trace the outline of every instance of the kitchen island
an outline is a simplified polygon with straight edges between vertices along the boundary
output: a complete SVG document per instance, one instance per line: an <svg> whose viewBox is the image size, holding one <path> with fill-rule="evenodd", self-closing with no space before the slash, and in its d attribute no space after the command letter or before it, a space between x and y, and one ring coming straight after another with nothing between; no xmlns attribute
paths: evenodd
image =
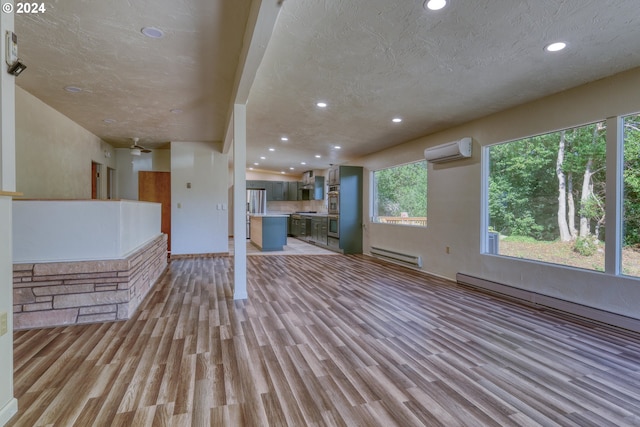
<svg viewBox="0 0 640 427"><path fill-rule="evenodd" d="M268 214L256 214L250 216L250 242L263 251L279 251L283 250L283 246L287 244L287 227L288 215Z"/></svg>

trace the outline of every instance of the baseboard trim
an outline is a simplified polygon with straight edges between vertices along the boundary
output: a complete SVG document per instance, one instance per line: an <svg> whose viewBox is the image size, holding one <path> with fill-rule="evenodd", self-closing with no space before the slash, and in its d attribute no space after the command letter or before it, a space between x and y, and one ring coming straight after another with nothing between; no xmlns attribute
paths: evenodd
<svg viewBox="0 0 640 427"><path fill-rule="evenodd" d="M488 292L503 295L534 306L576 316L591 321L640 333L640 320L626 316L564 300L517 288L512 286L460 273L456 273L456 279L459 284L468 286Z"/></svg>
<svg viewBox="0 0 640 427"><path fill-rule="evenodd" d="M186 259L205 258L228 257L230 252L218 252L216 253L208 253L186 254L172 254L171 257L172 260Z"/></svg>
<svg viewBox="0 0 640 427"><path fill-rule="evenodd" d="M18 403L17 399L13 398L4 406L0 410L0 426L4 426L18 411Z"/></svg>

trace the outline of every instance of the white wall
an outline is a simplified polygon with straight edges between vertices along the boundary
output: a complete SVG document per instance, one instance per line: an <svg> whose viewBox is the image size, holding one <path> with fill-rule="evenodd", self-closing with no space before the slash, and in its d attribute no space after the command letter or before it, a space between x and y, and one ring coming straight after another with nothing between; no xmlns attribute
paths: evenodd
<svg viewBox="0 0 640 427"><path fill-rule="evenodd" d="M436 134L415 140L359 160L369 173L365 174L365 189L370 187L370 171L385 167L422 159L424 148L468 136L474 137L473 157L468 160L428 167L428 225L427 229L370 223L371 191L365 191L365 253L372 244L422 255L425 271L451 279L459 272L576 303L640 319L637 303L640 299L640 280L590 271L480 254L481 209L482 205L481 186L481 147L487 145L583 124L622 114L640 112L640 68L530 103ZM445 253L445 246L451 247L450 255Z"/></svg>
<svg viewBox="0 0 640 427"><path fill-rule="evenodd" d="M91 199L91 165L92 161L102 165L99 194L99 198L106 198L106 179L107 167L115 168L115 155L113 147L21 88L16 87L16 173L17 189L28 198Z"/></svg>
<svg viewBox="0 0 640 427"><path fill-rule="evenodd" d="M161 205L157 203L129 201L53 200L14 200L13 205L13 263L84 261L122 259L161 234Z"/></svg>
<svg viewBox="0 0 640 427"><path fill-rule="evenodd" d="M143 153L139 156L131 156L129 148L115 148L116 166L116 184L115 197L121 199L138 200L138 171L147 171L170 172L171 168L171 156L170 149L155 149L150 153Z"/></svg>
<svg viewBox="0 0 640 427"><path fill-rule="evenodd" d="M228 211L229 207L228 194L228 156L221 153L222 143L186 142L172 142L171 159L172 227L171 231L172 241L172 255L189 254L228 253ZM186 187L189 182L192 188Z"/></svg>

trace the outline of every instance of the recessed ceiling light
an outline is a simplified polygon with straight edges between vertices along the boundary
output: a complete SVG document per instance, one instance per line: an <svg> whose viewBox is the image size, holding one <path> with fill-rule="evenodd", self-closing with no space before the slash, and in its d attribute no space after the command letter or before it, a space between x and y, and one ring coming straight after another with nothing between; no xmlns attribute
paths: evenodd
<svg viewBox="0 0 640 427"><path fill-rule="evenodd" d="M545 46L544 50L550 52L557 52L562 50L566 48L566 43L562 42L555 42Z"/></svg>
<svg viewBox="0 0 640 427"><path fill-rule="evenodd" d="M275 148L270 148L268 149L270 152L274 152L275 150Z"/></svg>
<svg viewBox="0 0 640 427"><path fill-rule="evenodd" d="M158 39L164 37L164 33L161 29L154 27L145 27L141 29L141 33L146 36L152 38Z"/></svg>
<svg viewBox="0 0 640 427"><path fill-rule="evenodd" d="M104 120L103 118L103 122L106 124L112 124L116 122L116 120L114 119L109 118L105 118Z"/></svg>
<svg viewBox="0 0 640 427"><path fill-rule="evenodd" d="M257 166L260 164L256 162L255 163L254 161L254 165Z"/></svg>
<svg viewBox="0 0 640 427"><path fill-rule="evenodd" d="M285 174L285 171L282 171L279 173L284 174Z"/></svg>
<svg viewBox="0 0 640 427"><path fill-rule="evenodd" d="M261 161L262 160L266 160L266 157L264 156L260 156Z"/></svg>
<svg viewBox="0 0 640 427"><path fill-rule="evenodd" d="M315 155L315 158L321 158L321 155Z"/></svg>
<svg viewBox="0 0 640 427"><path fill-rule="evenodd" d="M442 9L446 6L447 2L446 0L425 0L424 5L424 7L428 9L433 11Z"/></svg>
<svg viewBox="0 0 640 427"><path fill-rule="evenodd" d="M306 162L301 162L301 165L306 165Z"/></svg>
<svg viewBox="0 0 640 427"><path fill-rule="evenodd" d="M173 108L175 109L170 109L170 112L176 114L182 113L183 111L184 110L177 108Z"/></svg>
<svg viewBox="0 0 640 427"><path fill-rule="evenodd" d="M392 120L394 123L398 123L402 122L402 118L396 117L397 118L393 118Z"/></svg>
<svg viewBox="0 0 640 427"><path fill-rule="evenodd" d="M327 103L323 102L318 102L316 105L320 108L325 108L327 107Z"/></svg>
<svg viewBox="0 0 640 427"><path fill-rule="evenodd" d="M339 150L341 149L341 146L336 145L335 147L334 145L334 149Z"/></svg>
<svg viewBox="0 0 640 427"><path fill-rule="evenodd" d="M288 137L281 137L281 141L288 141Z"/></svg>
<svg viewBox="0 0 640 427"><path fill-rule="evenodd" d="M249 170L254 170L254 168L253 167L249 167Z"/></svg>
<svg viewBox="0 0 640 427"><path fill-rule="evenodd" d="M63 88L65 89L64 90L70 93L75 93L82 92L83 89L79 87L73 86L67 86Z"/></svg>
<svg viewBox="0 0 640 427"><path fill-rule="evenodd" d="M293 167L288 168L291 170L295 170L295 168Z"/></svg>

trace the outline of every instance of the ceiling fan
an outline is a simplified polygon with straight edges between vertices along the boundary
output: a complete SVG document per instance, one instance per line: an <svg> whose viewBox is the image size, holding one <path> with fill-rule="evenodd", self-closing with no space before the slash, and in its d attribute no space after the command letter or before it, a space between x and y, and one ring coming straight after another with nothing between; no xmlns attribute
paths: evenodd
<svg viewBox="0 0 640 427"><path fill-rule="evenodd" d="M140 156L142 152L143 153L149 153L152 151L140 145L138 145L139 138L135 137L131 139L133 139L133 145L130 146L130 153L131 155Z"/></svg>

